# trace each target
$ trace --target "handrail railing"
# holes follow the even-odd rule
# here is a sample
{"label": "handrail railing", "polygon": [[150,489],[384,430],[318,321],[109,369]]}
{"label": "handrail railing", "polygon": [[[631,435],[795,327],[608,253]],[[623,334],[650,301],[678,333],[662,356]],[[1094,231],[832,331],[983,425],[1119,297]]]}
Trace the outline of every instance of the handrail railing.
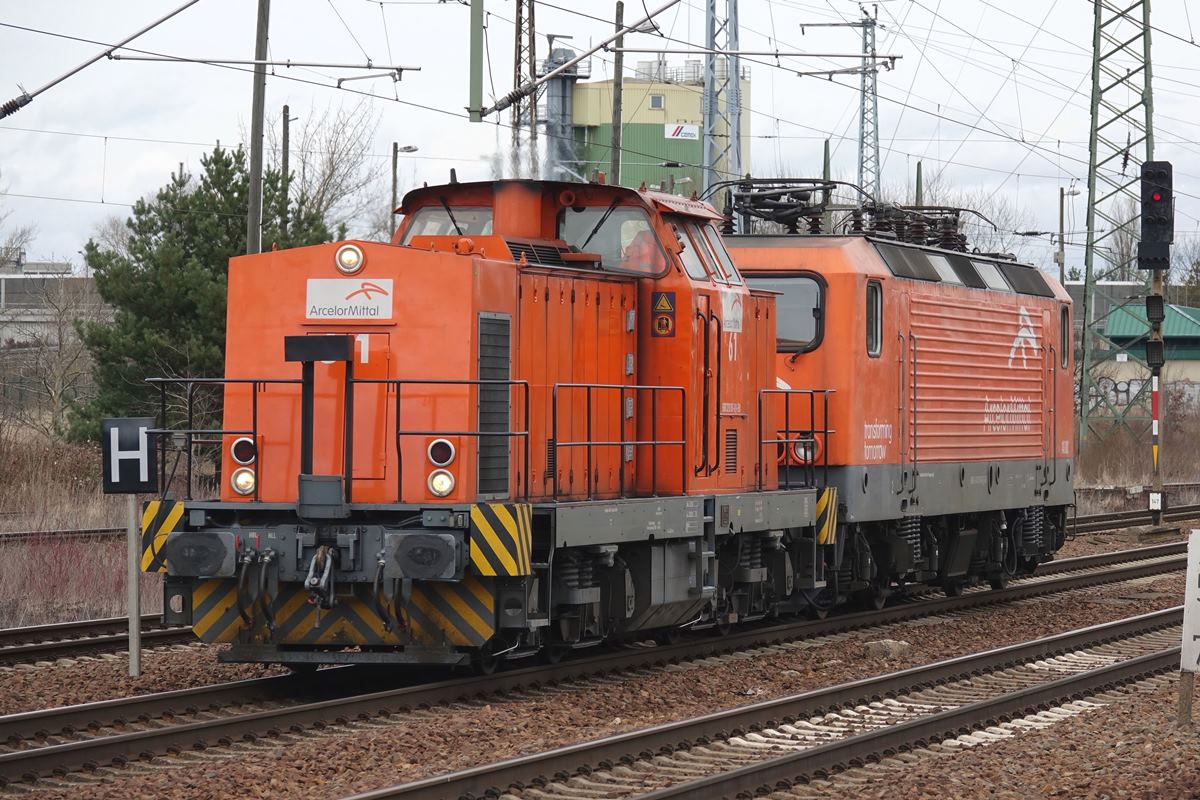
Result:
{"label": "handrail railing", "polygon": [[[815,487],[818,466],[823,470],[821,485],[828,485],[828,460],[830,437],[837,432],[828,425],[829,397],[836,390],[826,389],[761,389],[758,398],[758,430],[759,450],[756,468],[756,488],[760,491],[764,490],[766,468],[763,450],[769,445],[776,450],[783,446],[783,458],[779,460],[781,473],[779,487],[785,489],[794,488],[792,461],[800,470],[800,488]],[[783,397],[783,427],[776,427],[772,437],[764,429],[766,417],[764,400],[771,395]],[[793,428],[792,423],[792,397],[808,397],[808,427]],[[793,456],[797,444],[811,447],[812,457],[806,460]],[[818,394],[821,398],[819,426],[817,416],[818,406],[816,402]]]}
{"label": "handrail railing", "polygon": [[[259,499],[259,488],[261,484],[263,448],[259,447],[258,434],[258,394],[269,384],[302,384],[300,379],[210,378],[195,378],[147,378],[146,382],[159,388],[160,397],[159,410],[159,427],[147,431],[147,435],[157,437],[159,476],[159,484],[165,494],[168,490],[167,461],[167,438],[180,436],[184,438],[186,488],[185,500],[191,500],[194,475],[193,464],[193,449],[196,444],[221,444],[221,436],[251,436],[256,448],[256,473],[261,478],[254,483],[253,499]],[[195,386],[218,385],[242,385],[251,384],[251,425],[249,429],[195,429]],[[167,389],[173,385],[184,386],[186,391],[185,428],[170,427],[168,420]]]}
{"label": "handrail railing", "polygon": [[[487,437],[505,437],[510,440],[516,437],[522,441],[522,471],[512,484],[514,499],[527,499],[529,494],[530,457],[529,436],[530,409],[528,381],[521,380],[386,379],[352,379],[352,384],[371,384],[395,386],[397,477],[397,502],[403,502],[403,454],[401,444],[402,436],[465,436],[480,439]],[[416,385],[433,386],[505,386],[509,388],[510,400],[509,416],[511,420],[511,399],[513,387],[520,387],[523,393],[522,404],[523,430],[488,431],[474,430],[406,430],[401,427],[401,416],[403,387]]]}
{"label": "handrail railing", "polygon": [[[625,451],[627,447],[649,446],[651,450],[651,496],[657,496],[658,448],[676,446],[680,449],[680,494],[686,494],[687,480],[686,434],[687,430],[686,393],[684,387],[614,384],[562,383],[553,385],[552,395],[551,443],[553,441],[554,463],[552,474],[553,497],[557,501],[561,493],[558,474],[559,450],[565,447],[584,447],[586,451],[586,462],[587,499],[594,499],[593,447],[619,447],[619,493],[621,498],[628,497],[625,484]],[[586,425],[586,439],[564,442],[560,441],[558,426],[559,415],[558,404],[560,390],[574,391],[581,390],[585,391]],[[618,441],[592,439],[593,395],[596,391],[605,392],[618,391],[618,428],[621,433]],[[651,438],[647,440],[625,439],[626,405],[627,393],[633,393],[628,397],[636,404],[639,393],[649,393],[650,399]],[[681,438],[677,440],[658,440],[658,397],[660,393],[678,394],[679,400]],[[629,415],[629,420],[636,420],[636,415]]]}

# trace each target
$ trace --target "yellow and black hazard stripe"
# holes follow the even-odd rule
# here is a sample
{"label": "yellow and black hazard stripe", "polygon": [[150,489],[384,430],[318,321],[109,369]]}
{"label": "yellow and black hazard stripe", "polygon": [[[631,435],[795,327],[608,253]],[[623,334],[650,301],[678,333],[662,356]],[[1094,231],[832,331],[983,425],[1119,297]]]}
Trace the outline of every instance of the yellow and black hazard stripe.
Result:
{"label": "yellow and black hazard stripe", "polygon": [[476,573],[485,576],[525,576],[531,574],[532,536],[532,506],[528,504],[481,503],[472,506],[470,516],[470,558]]}
{"label": "yellow and black hazard stripe", "polygon": [[167,501],[153,500],[145,504],[141,522],[141,570],[148,573],[155,572],[166,572],[165,553],[164,546],[169,535],[180,524],[184,511],[184,503],[177,501]]}
{"label": "yellow and black hazard stripe", "polygon": [[491,580],[468,575],[462,582],[430,581],[414,585],[411,600],[405,605],[405,621],[409,628],[414,642],[430,646],[446,644],[460,646],[479,647],[489,640],[495,632],[495,598]]}
{"label": "yellow and black hazard stripe", "polygon": [[817,498],[816,509],[816,519],[817,541],[819,545],[832,545],[836,543],[838,515],[837,487],[827,487],[821,491]]}
{"label": "yellow and black hazard stripe", "polygon": [[237,609],[237,581],[233,579],[218,579],[197,580],[192,589],[192,628],[197,637],[206,642],[232,642],[236,640],[239,629],[240,618]]}
{"label": "yellow and black hazard stripe", "polygon": [[[275,628],[269,639],[277,644],[350,646],[359,645],[398,645],[402,643],[393,624],[389,630],[383,619],[377,614],[369,597],[369,590],[357,591],[350,596],[339,595],[332,608],[322,609],[309,602],[309,594],[299,583],[285,586],[281,584],[279,595],[272,602]],[[257,619],[256,629],[266,638],[261,619]]]}

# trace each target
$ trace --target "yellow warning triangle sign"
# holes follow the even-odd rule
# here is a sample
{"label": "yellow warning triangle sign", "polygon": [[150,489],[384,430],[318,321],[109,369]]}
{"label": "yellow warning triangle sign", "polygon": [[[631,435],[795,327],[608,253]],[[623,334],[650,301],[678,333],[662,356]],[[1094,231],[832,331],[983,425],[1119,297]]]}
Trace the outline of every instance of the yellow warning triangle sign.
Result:
{"label": "yellow warning triangle sign", "polygon": [[661,312],[673,312],[674,310],[668,295],[664,293],[659,295],[654,308],[654,311]]}

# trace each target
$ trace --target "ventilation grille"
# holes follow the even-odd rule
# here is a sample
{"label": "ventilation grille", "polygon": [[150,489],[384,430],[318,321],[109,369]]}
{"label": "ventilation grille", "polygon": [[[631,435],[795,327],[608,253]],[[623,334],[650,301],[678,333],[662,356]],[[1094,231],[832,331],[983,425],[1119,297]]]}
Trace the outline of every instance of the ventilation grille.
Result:
{"label": "ventilation grille", "polygon": [[566,266],[566,263],[562,257],[563,249],[555,245],[506,239],[506,244],[512,254],[514,261],[519,261],[523,255],[527,263],[551,266]]}
{"label": "ventilation grille", "polygon": [[738,469],[738,434],[737,430],[731,428],[726,431],[725,436],[724,469],[726,474],[736,474]]}
{"label": "ventilation grille", "polygon": [[[511,359],[511,323],[509,318],[481,314],[479,318],[478,375],[479,380],[509,380]],[[510,445],[508,436],[483,436],[479,438],[478,491],[480,495],[507,495],[509,491],[509,459]],[[511,412],[510,386],[505,385],[481,385],[479,389],[478,429],[481,434],[509,431]]]}

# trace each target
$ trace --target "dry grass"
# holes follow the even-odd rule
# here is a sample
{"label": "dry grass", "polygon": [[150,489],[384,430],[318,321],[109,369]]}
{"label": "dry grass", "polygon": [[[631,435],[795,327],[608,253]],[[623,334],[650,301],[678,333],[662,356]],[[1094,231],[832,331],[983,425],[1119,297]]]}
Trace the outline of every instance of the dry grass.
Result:
{"label": "dry grass", "polygon": [[27,430],[8,427],[0,419],[0,512],[20,512],[0,514],[0,530],[55,530],[75,528],[112,527],[123,525],[123,498],[106,496],[101,493],[100,455],[98,447],[69,444]]}
{"label": "dry grass", "polygon": [[[125,540],[62,540],[49,538],[0,547],[0,627],[6,627],[121,615],[125,613]],[[0,530],[50,530],[124,526],[126,498],[101,494],[99,448],[69,444],[4,425],[0,419],[0,511],[21,513],[0,515]],[[160,577],[145,574],[141,578],[143,611],[154,612],[161,608]]]}
{"label": "dry grass", "polygon": [[[0,628],[124,615],[126,611],[126,578],[125,542],[111,540],[97,541],[48,539],[8,546],[0,550]],[[161,578],[157,575],[140,574],[142,613],[158,613],[161,609]]]}

